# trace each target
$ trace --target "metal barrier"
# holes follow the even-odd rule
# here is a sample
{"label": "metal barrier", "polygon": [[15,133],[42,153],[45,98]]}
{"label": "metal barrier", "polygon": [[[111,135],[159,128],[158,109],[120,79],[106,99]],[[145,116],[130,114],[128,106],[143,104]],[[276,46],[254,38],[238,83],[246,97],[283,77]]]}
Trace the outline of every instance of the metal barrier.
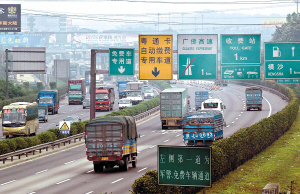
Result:
{"label": "metal barrier", "polygon": [[46,143],[31,147],[20,150],[2,155],[0,155],[0,161],[3,161],[3,164],[5,164],[5,162],[9,157],[12,162],[14,156],[18,156],[18,159],[22,158],[21,157],[21,155],[26,155],[27,158],[28,154],[32,152],[33,155],[35,155],[35,151],[39,150],[39,154],[42,151],[40,150],[45,149],[47,152],[49,148],[55,149],[53,148],[57,145],[59,149],[60,145],[61,144],[66,145],[64,144],[68,143],[70,144],[73,139],[75,144],[77,138],[80,142],[83,137],[84,139],[85,133],[81,133],[81,134],[74,135],[66,138],[61,139],[51,142]]}

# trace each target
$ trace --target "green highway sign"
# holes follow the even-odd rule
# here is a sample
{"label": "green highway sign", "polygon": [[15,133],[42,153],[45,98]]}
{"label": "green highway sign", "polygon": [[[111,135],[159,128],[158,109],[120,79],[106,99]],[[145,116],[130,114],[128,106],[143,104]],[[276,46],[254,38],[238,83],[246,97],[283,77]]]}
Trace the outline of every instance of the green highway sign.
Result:
{"label": "green highway sign", "polygon": [[236,64],[237,65],[244,64],[246,65],[251,64],[258,65],[256,64],[261,64],[260,50],[261,44],[261,35],[249,34],[239,34],[235,35],[220,35],[221,37],[221,66]]}
{"label": "green highway sign", "polygon": [[134,75],[134,56],[135,54],[134,49],[113,48],[112,48],[110,48],[109,51],[109,59],[110,63],[109,68],[109,75]]}
{"label": "green highway sign", "polygon": [[176,146],[166,146],[158,145],[158,166],[158,184],[161,185],[187,186],[202,187],[211,187],[212,183],[211,170],[211,155],[212,151],[211,147],[198,147]]}
{"label": "green highway sign", "polygon": [[280,83],[285,84],[289,84],[300,83],[300,79],[277,79],[277,82]]}
{"label": "green highway sign", "polygon": [[300,78],[300,43],[298,42],[281,43],[273,42],[268,42],[270,43],[265,43],[265,79],[295,79]]}
{"label": "green highway sign", "polygon": [[218,35],[192,34],[179,34],[177,38],[178,58],[178,79],[217,79],[217,51]]}
{"label": "green highway sign", "polygon": [[260,72],[260,67],[258,64],[257,66],[251,65],[247,66],[243,65],[235,66],[237,65],[233,65],[231,66],[221,66],[221,71],[222,79],[260,79],[261,71]]}

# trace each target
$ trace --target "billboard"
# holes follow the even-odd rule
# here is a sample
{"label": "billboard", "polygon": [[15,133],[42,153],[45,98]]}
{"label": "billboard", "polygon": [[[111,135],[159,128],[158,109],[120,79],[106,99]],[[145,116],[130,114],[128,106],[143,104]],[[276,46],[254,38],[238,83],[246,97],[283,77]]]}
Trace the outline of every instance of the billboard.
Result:
{"label": "billboard", "polygon": [[4,49],[10,49],[14,47],[46,47],[46,36],[43,34],[0,34],[0,44],[3,48]]}
{"label": "billboard", "polygon": [[13,67],[11,71],[16,73],[29,74],[45,74],[46,72],[46,48],[44,47],[14,47],[12,51],[11,50],[13,59],[11,62],[13,62]]}
{"label": "billboard", "polygon": [[0,32],[21,32],[21,4],[0,4]]}

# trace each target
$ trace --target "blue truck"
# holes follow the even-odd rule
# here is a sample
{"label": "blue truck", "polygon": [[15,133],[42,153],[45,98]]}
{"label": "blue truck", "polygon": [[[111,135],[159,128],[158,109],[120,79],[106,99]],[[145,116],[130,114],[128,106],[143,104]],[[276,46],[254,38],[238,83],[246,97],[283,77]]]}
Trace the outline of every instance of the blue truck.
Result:
{"label": "blue truck", "polygon": [[261,111],[262,109],[262,99],[263,101],[262,93],[262,89],[260,87],[252,86],[254,87],[250,87],[246,88],[245,92],[246,96],[246,105],[247,111],[250,111],[252,109],[258,109],[256,110]]}
{"label": "blue truck", "polygon": [[199,111],[191,112],[187,113],[183,118],[183,134],[184,144],[188,146],[203,146],[212,145],[213,142],[219,139],[223,139],[223,127],[224,123],[223,116],[221,111],[213,110],[202,110],[204,111]]}
{"label": "blue truck", "polygon": [[38,105],[46,105],[48,108],[48,112],[51,112],[53,115],[58,113],[59,105],[59,99],[58,90],[42,90],[38,92],[38,97],[37,102],[38,100]]}
{"label": "blue truck", "polygon": [[127,84],[129,81],[118,81],[118,85],[119,99],[126,98],[127,96],[126,92]]}
{"label": "blue truck", "polygon": [[201,109],[201,105],[203,101],[207,100],[209,97],[209,92],[207,91],[195,91],[195,108],[196,110],[200,110]]}
{"label": "blue truck", "polygon": [[127,171],[130,162],[134,168],[136,167],[137,157],[137,137],[138,139],[136,124],[134,118],[130,116],[110,116],[106,117],[101,117],[93,119],[85,125],[86,138],[85,136],[86,150],[87,160],[93,161],[94,167],[94,172],[103,172],[103,167],[108,168],[112,168],[116,165],[119,166],[120,170]]}

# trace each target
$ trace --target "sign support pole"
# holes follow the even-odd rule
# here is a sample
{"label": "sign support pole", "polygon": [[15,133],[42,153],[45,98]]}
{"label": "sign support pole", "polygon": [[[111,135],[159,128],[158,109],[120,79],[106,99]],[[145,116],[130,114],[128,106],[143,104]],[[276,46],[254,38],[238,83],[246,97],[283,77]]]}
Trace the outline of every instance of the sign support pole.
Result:
{"label": "sign support pole", "polygon": [[94,119],[95,117],[95,96],[96,78],[96,49],[91,49],[91,62],[90,79],[91,79],[90,82],[90,120]]}
{"label": "sign support pole", "polygon": [[8,49],[5,50],[6,56],[6,101],[8,98]]}

